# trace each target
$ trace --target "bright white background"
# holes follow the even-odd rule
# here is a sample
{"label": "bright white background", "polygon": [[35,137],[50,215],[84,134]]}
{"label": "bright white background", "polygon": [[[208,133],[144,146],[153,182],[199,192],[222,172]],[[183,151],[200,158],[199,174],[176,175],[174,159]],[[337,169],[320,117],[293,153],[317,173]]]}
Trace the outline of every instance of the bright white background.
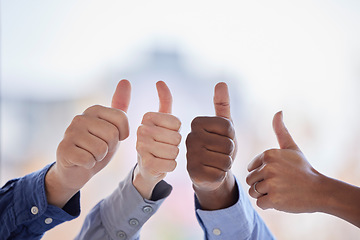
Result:
{"label": "bright white background", "polygon": [[[232,108],[239,144],[239,151],[233,169],[245,188],[246,167],[253,157],[264,150],[278,146],[271,128],[272,115],[282,109],[289,129],[312,165],[321,172],[360,186],[360,109],[360,2],[355,0],[303,1],[134,1],[49,1],[1,0],[1,186],[9,179],[34,171],[55,160],[56,148],[72,118],[94,104],[108,105],[118,80],[128,78],[134,87],[129,114],[131,137],[122,144],[117,157],[84,188],[82,195],[82,214],[78,219],[55,228],[45,235],[44,239],[69,239],[74,237],[81,227],[83,219],[92,206],[111,192],[136,162],[135,134],[143,113],[157,110],[155,82],[160,79],[168,83],[174,96],[174,114],[183,121],[182,134],[185,140],[192,118],[198,115],[212,115],[212,90],[217,81],[226,81],[231,88]],[[156,215],[144,226],[141,239],[202,239],[202,233],[194,216],[191,185],[186,172],[185,149],[183,140],[177,169],[165,179],[174,186],[174,191]],[[321,214],[287,214],[270,210],[264,211],[256,207],[278,239],[356,239],[360,234],[358,229],[339,219]]]}

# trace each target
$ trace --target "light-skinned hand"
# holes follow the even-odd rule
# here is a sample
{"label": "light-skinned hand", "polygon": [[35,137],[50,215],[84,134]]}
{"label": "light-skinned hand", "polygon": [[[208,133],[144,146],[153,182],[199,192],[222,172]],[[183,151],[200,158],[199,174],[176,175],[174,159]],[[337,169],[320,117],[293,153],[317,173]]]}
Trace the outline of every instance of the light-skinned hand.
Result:
{"label": "light-skinned hand", "polygon": [[154,188],[158,182],[164,179],[168,172],[173,172],[177,164],[175,160],[178,155],[179,151],[178,145],[180,144],[181,136],[179,132],[181,125],[181,123],[179,119],[171,114],[172,108],[172,96],[170,91],[166,84],[162,81],[156,83],[159,100],[159,112],[148,112],[143,117],[142,122],[137,131],[137,140],[136,147],[138,155],[138,163],[134,171],[133,180],[134,185],[144,199],[150,199]]}
{"label": "light-skinned hand", "polygon": [[81,115],[75,116],[65,133],[63,139],[58,146],[56,163],[49,170],[45,178],[46,192],[49,203],[59,207],[63,207],[69,199],[87,183],[93,176],[107,165],[112,158],[118,147],[119,142],[127,138],[129,134],[129,126],[126,112],[129,105],[131,93],[131,86],[128,80],[121,80],[118,84],[112,99],[111,108],[98,105],[90,107],[84,111]]}

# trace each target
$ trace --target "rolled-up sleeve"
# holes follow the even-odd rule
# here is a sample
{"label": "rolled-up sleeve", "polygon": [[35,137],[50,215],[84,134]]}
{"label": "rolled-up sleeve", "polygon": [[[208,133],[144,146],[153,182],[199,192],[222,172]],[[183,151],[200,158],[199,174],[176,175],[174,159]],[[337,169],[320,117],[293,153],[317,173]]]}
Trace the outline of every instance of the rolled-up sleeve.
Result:
{"label": "rolled-up sleeve", "polygon": [[112,194],[98,203],[87,216],[80,233],[75,239],[107,239],[128,240],[139,239],[140,231],[143,225],[158,209],[164,200],[171,193],[172,187],[164,181],[159,182],[155,187],[152,194],[152,200],[144,199],[132,184],[132,178],[133,170],[128,175],[118,186]]}

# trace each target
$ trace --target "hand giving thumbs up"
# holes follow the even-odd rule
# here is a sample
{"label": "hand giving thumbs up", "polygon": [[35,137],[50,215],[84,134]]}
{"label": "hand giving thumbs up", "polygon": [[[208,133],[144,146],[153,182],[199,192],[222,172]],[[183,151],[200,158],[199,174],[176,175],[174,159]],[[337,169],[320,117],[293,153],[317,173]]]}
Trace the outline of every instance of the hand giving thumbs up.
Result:
{"label": "hand giving thumbs up", "polygon": [[179,131],[181,124],[180,120],[171,114],[172,104],[172,96],[170,90],[164,82],[160,81],[156,83],[159,99],[159,112],[148,112],[143,117],[142,122],[137,131],[137,142],[136,147],[138,154],[138,164],[134,172],[133,184],[143,197],[150,200],[154,188],[157,183],[164,179],[167,173],[171,172],[175,169],[177,164],[175,160],[179,152],[178,144],[179,146],[181,139]]}
{"label": "hand giving thumbs up", "polygon": [[95,105],[88,108],[82,114],[75,117],[65,132],[63,140],[60,143],[57,150],[57,161],[50,169],[46,176],[45,180],[48,202],[59,207],[63,207],[66,202],[90,180],[93,176],[107,165],[113,156],[117,149],[120,141],[126,139],[129,134],[129,126],[126,113],[130,101],[131,89],[130,81],[122,80],[118,84],[112,99],[112,104],[111,108],[98,105]]}
{"label": "hand giving thumbs up", "polygon": [[234,178],[231,172],[236,147],[235,140],[235,131],[231,120],[229,95],[226,83],[219,83],[215,86],[214,95],[214,105],[216,117],[197,117],[192,121],[191,130],[187,137],[186,143],[187,151],[187,169],[190,177],[193,183],[193,187],[197,197],[203,209],[213,210],[228,207],[235,203],[237,199],[237,191]]}
{"label": "hand giving thumbs up", "polygon": [[280,149],[270,149],[255,157],[249,165],[248,169],[250,173],[246,180],[250,187],[249,192],[250,196],[257,199],[257,205],[263,209],[274,208],[278,210],[295,213],[302,212],[314,212],[319,203],[316,202],[316,189],[319,185],[319,178],[320,174],[310,165],[284,125],[282,111],[275,114],[273,121],[273,128],[279,144]]}

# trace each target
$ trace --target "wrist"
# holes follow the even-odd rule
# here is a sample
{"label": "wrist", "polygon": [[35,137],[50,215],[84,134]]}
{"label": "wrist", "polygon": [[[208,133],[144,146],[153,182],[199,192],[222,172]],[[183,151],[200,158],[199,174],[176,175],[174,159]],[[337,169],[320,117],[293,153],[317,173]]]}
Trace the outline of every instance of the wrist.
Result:
{"label": "wrist", "polygon": [[312,187],[312,192],[313,192],[310,196],[309,200],[311,200],[309,203],[309,208],[308,212],[324,212],[326,207],[324,206],[328,205],[329,197],[331,194],[331,189],[329,188],[331,184],[328,177],[324,175],[317,172],[315,179],[313,182]]}
{"label": "wrist", "polygon": [[324,199],[323,203],[319,209],[319,211],[325,213],[336,216],[345,220],[353,224],[358,227],[360,227],[360,204],[359,206],[360,198],[360,188],[356,186],[349,184],[339,180],[324,176],[323,179],[323,189],[322,194],[324,195]]}
{"label": "wrist", "polygon": [[60,172],[59,174],[57,163],[56,163],[52,166],[51,166],[45,177],[45,188],[48,204],[49,204],[62,208],[69,200],[74,195],[80,190],[68,187],[63,183],[65,182],[61,176]]}
{"label": "wrist", "polygon": [[136,189],[144,199],[151,199],[152,193],[156,185],[160,180],[144,176],[144,174],[142,174],[140,170],[139,165],[136,165],[136,166],[133,173],[133,181],[132,179],[133,184]]}
{"label": "wrist", "polygon": [[238,201],[239,195],[235,179],[231,172],[227,172],[225,179],[219,187],[211,191],[202,189],[194,185],[193,184],[193,188],[200,204],[203,210],[214,210],[223,209],[229,207],[233,205]]}
{"label": "wrist", "polygon": [[356,187],[359,191],[359,188],[338,180],[323,175],[322,184],[323,189],[321,193],[323,197],[323,201],[321,202],[321,206],[318,211],[330,214],[336,215],[336,212],[346,211],[345,210],[350,207],[351,209],[351,204],[349,204],[355,197],[351,196],[351,194]]}

